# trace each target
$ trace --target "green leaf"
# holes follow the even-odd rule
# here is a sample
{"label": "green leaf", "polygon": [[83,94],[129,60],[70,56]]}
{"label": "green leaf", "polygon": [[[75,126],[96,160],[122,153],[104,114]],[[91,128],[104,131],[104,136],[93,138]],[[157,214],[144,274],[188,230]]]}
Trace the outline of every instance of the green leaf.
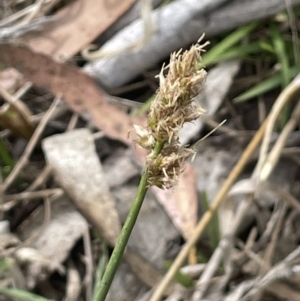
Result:
{"label": "green leaf", "polygon": [[254,22],[247,25],[236,30],[227,36],[225,38],[203,55],[203,59],[200,65],[206,65],[213,61],[218,61],[218,58],[221,56],[232,47],[242,40],[245,37],[257,26],[257,22]]}
{"label": "green leaf", "polygon": [[[271,22],[271,36],[274,47],[278,62],[280,63],[281,69],[281,78],[282,80],[281,85],[283,89],[289,84],[290,71],[289,68],[289,59],[286,51],[286,47],[285,42],[278,28],[274,22]],[[289,105],[285,105],[281,112],[280,119],[280,127],[283,128],[288,119],[289,111],[290,111],[290,107]]]}
{"label": "green leaf", "polygon": [[284,89],[289,83],[289,77],[290,79],[289,72],[290,74],[289,67],[289,59],[287,55],[285,44],[285,42],[277,26],[275,26],[275,23],[271,23],[271,35],[274,48],[278,61],[279,62],[281,66],[282,86]]}
{"label": "green leaf", "polygon": [[[269,78],[264,80],[258,84],[243,93],[234,99],[235,103],[247,101],[248,100],[263,94],[281,85],[282,81],[282,77],[280,73]],[[288,75],[289,77],[289,81],[293,78],[300,72],[300,68],[298,67],[294,67],[292,68],[291,68]]]}
{"label": "green leaf", "polygon": [[[180,272],[181,271],[177,271],[174,278],[175,280],[185,287],[188,288],[193,286],[194,280],[189,276]],[[164,264],[167,269],[169,269],[171,267],[172,263],[171,261],[166,261]]]}
{"label": "green leaf", "polygon": [[0,138],[0,165],[2,174],[5,179],[14,167],[14,162],[8,151],[5,146],[1,137]]}
{"label": "green leaf", "polygon": [[0,257],[0,275],[7,270],[10,269],[10,268],[12,264],[12,260],[11,259],[3,258],[5,257]]}
{"label": "green leaf", "polygon": [[221,54],[218,55],[220,56],[213,57],[206,59],[205,55],[203,59],[200,63],[206,66],[227,60],[237,58],[246,58],[249,54],[253,54],[261,52],[261,47],[259,43],[252,43],[250,44],[237,46],[230,49]]}
{"label": "green leaf", "polygon": [[152,101],[155,99],[156,95],[155,93],[154,95],[153,95],[139,108],[133,112],[132,117],[142,115],[146,113],[150,108]]}
{"label": "green leaf", "polygon": [[260,43],[259,41],[259,44],[261,48],[262,49],[269,52],[270,53],[274,54],[275,52],[273,45],[272,45],[269,43],[265,41],[261,41]]}
{"label": "green leaf", "polygon": [[[210,244],[213,250],[217,247],[220,240],[220,234],[219,223],[218,214],[215,214],[212,218],[210,222],[207,227],[207,232]],[[208,200],[207,195],[204,191],[202,194],[202,202],[205,212],[210,210],[210,205]]]}

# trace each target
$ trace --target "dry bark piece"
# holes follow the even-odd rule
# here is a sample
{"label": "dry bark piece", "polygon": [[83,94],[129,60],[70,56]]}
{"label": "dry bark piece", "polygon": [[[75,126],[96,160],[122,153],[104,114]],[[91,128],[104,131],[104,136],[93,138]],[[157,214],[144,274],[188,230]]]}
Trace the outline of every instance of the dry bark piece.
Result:
{"label": "dry bark piece", "polygon": [[57,63],[47,56],[33,52],[28,47],[19,45],[0,44],[0,52],[1,62],[8,66],[14,67],[18,70],[28,79],[36,84],[49,90],[54,94],[61,94],[66,103],[75,111],[85,117],[91,116],[93,122],[97,126],[112,138],[118,139],[127,144],[132,143],[128,138],[128,133],[131,128],[131,124],[127,115],[113,106],[106,102],[107,95],[97,87],[92,79],[88,76],[80,71],[80,69],[71,65]]}
{"label": "dry bark piece", "polygon": [[31,48],[36,51],[44,54],[51,55],[54,59],[59,61],[69,59],[109,27],[123,14],[131,7],[135,0],[117,1],[110,2],[104,0],[100,1],[88,0],[78,0],[72,2],[61,10],[55,15],[55,19],[52,23],[47,25],[43,30],[29,34],[25,37],[26,41]]}
{"label": "dry bark piece", "polygon": [[69,196],[82,215],[86,217],[89,222],[98,229],[106,240],[113,246],[114,246],[119,235],[121,228],[117,212],[115,208],[113,199],[109,191],[102,168],[101,164],[95,151],[94,141],[91,133],[86,129],[79,129],[74,131],[54,136],[44,139],[42,145],[47,159],[58,182]]}

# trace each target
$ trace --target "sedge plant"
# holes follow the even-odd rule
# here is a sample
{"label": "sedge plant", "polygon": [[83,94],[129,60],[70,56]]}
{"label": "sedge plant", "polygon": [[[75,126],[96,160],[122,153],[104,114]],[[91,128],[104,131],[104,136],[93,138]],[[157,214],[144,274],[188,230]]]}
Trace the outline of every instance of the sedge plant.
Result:
{"label": "sedge plant", "polygon": [[[171,54],[169,66],[163,66],[161,71],[158,76],[160,85],[155,98],[152,103],[148,115],[148,122],[147,127],[134,126],[137,136],[136,144],[150,151],[145,162],[145,166],[136,195],[115,247],[109,261],[98,288],[96,288],[94,299],[96,301],[104,301],[109,289],[135,223],[146,193],[149,186],[155,186],[165,189],[171,188],[177,183],[179,176],[184,170],[185,161],[190,157],[195,155],[196,151],[194,147],[182,146],[179,140],[179,131],[185,123],[194,121],[200,117],[205,111],[194,99],[202,90],[204,82],[206,78],[206,71],[198,67],[201,60],[201,54],[206,44],[200,44],[202,36],[196,45],[194,45],[188,50],[184,52],[181,51]],[[167,70],[166,76],[163,74]]]}

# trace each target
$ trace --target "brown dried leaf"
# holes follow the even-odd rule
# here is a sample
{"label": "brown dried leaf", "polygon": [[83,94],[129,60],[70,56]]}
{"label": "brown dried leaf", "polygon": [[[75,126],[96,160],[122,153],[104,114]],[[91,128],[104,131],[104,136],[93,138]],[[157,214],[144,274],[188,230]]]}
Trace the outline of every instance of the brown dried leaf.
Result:
{"label": "brown dried leaf", "polygon": [[153,191],[155,194],[160,204],[163,206],[175,225],[179,230],[182,234],[185,239],[189,238],[193,231],[197,221],[197,210],[198,206],[195,173],[191,165],[187,163],[184,173],[181,174],[178,184],[174,189],[164,190],[160,189],[156,187],[152,187]]}
{"label": "brown dried leaf", "polygon": [[127,115],[113,106],[106,102],[107,95],[97,87],[92,79],[88,76],[80,71],[80,69],[71,65],[57,63],[47,56],[33,52],[27,46],[4,44],[0,44],[0,52],[1,62],[8,66],[13,67],[20,71],[24,76],[36,84],[49,90],[54,94],[62,94],[63,98],[70,107],[76,112],[84,116],[88,113],[91,117],[93,122],[110,137],[120,140],[129,145],[132,141],[128,139],[128,133],[131,128],[131,124]]}
{"label": "brown dried leaf", "polygon": [[56,20],[50,24],[43,30],[29,34],[25,37],[28,44],[35,51],[52,56],[56,60],[64,60],[70,58],[78,52],[85,46],[92,41],[115,22],[120,16],[126,12],[135,1],[135,0],[118,1],[94,0],[78,0],[72,2],[56,14]]}

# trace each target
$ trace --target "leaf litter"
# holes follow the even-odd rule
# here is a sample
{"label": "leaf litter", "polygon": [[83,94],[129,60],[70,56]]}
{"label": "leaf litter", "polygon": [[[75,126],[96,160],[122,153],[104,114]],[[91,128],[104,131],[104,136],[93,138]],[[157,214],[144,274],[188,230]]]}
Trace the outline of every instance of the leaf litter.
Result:
{"label": "leaf litter", "polygon": [[131,128],[128,116],[113,106],[109,105],[106,101],[106,94],[99,89],[91,78],[80,71],[77,67],[70,65],[57,63],[49,57],[32,51],[28,47],[5,44],[0,45],[0,53],[2,62],[8,66],[14,67],[22,73],[25,77],[41,87],[45,88],[55,94],[59,94],[63,95],[64,101],[76,112],[85,116],[88,114],[96,125],[110,136],[119,139],[125,143],[128,143],[128,132]]}
{"label": "leaf litter", "polygon": [[[35,111],[24,96],[37,91],[37,87],[52,93],[49,100],[44,96],[43,101],[49,104],[55,95],[65,101],[73,114],[67,114],[58,107],[52,117],[46,118],[44,127],[32,139],[8,185],[1,186],[4,194],[0,206],[6,225],[14,218],[17,211],[35,204],[31,213],[25,212],[21,222],[1,232],[1,253],[7,262],[13,260],[13,269],[3,272],[0,285],[7,286],[6,280],[13,281],[19,289],[38,289],[48,298],[72,300],[91,300],[93,280],[97,266],[96,257],[105,256],[99,248],[99,241],[106,242],[109,248],[114,245],[135,193],[142,166],[142,161],[127,134],[132,128],[132,120],[125,112],[109,103],[111,97],[78,68],[68,63],[59,63],[54,60],[71,59],[82,47],[91,42],[134,2],[128,1],[114,11],[112,19],[98,20],[100,25],[87,35],[79,36],[94,25],[92,18],[85,29],[79,26],[84,14],[78,14],[77,21],[67,26],[59,25],[59,18],[55,18],[38,33],[31,32],[26,43],[32,47],[8,43],[0,45],[1,64],[19,70],[19,75],[5,75],[1,87],[11,96],[31,109],[27,120],[34,120]],[[192,292],[173,282],[165,291],[169,299],[206,300],[282,300],[288,296],[289,300],[297,300],[298,291],[295,287],[299,255],[299,232],[297,227],[299,216],[299,201],[294,195],[299,195],[297,155],[280,158],[273,154],[264,162],[272,165],[272,177],[258,186],[251,174],[259,155],[255,153],[245,171],[224,199],[218,213],[222,238],[218,247],[213,250],[209,230],[196,244],[193,255],[197,263],[206,258],[205,264],[194,274],[195,286]],[[149,192],[122,263],[113,283],[108,300],[149,300],[150,289],[162,282],[166,260],[175,258],[182,248],[183,241],[191,241],[198,221],[205,212],[200,196],[205,194],[210,203],[217,195],[249,140],[249,134],[234,129],[236,114],[224,101],[239,67],[239,62],[226,62],[209,71],[215,83],[211,89],[208,82],[205,94],[210,118],[183,134],[182,141],[188,144],[206,126],[211,127],[214,121],[229,118],[228,123],[214,136],[207,139],[198,146],[198,153],[192,163],[188,165],[177,187],[172,191],[153,190]],[[280,154],[298,115],[296,110],[283,138],[275,139],[274,151]],[[35,179],[29,186],[25,179],[34,160],[41,160]],[[19,144],[25,134],[11,130]],[[78,35],[68,35],[69,41],[62,34],[76,28]],[[65,7],[65,11],[71,11],[80,1],[75,1]],[[52,40],[44,36],[51,31],[58,35]],[[62,289],[47,289],[59,281]],[[5,142],[14,148],[17,144],[11,139]],[[12,137],[5,130],[0,137]],[[95,126],[101,130],[101,134],[94,134]],[[40,153],[44,154],[47,162],[39,158]],[[26,81],[17,82],[20,75]],[[97,229],[98,235],[88,229]],[[221,79],[226,75],[226,85]],[[86,6],[86,12],[90,11],[91,6]],[[283,142],[277,147],[276,140]],[[69,124],[62,120],[69,118]],[[121,142],[113,145],[115,139]],[[53,57],[44,56],[40,51]]]}

